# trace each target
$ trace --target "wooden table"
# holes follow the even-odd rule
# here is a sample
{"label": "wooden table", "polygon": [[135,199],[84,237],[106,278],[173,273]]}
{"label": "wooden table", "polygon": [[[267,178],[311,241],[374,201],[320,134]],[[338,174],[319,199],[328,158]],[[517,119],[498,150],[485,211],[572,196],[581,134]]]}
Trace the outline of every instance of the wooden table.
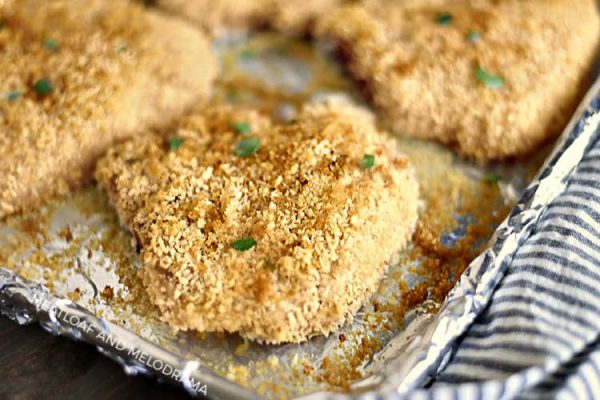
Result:
{"label": "wooden table", "polygon": [[87,344],[74,342],[62,337],[55,337],[42,330],[39,325],[20,326],[5,317],[0,317],[0,400],[73,399],[142,399],[146,400],[161,399],[191,399],[183,390],[165,383],[161,384],[154,379],[140,376],[132,377],[126,376],[120,366],[97,352],[95,348]]}

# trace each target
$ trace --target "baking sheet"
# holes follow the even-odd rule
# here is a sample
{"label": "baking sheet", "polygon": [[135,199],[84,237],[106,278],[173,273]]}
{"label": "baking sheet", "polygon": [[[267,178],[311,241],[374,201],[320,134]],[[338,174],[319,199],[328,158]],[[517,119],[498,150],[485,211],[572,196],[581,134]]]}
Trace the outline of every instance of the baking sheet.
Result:
{"label": "baking sheet", "polygon": [[[92,186],[24,215],[9,218],[0,225],[0,311],[22,324],[38,320],[46,330],[96,344],[102,352],[120,362],[127,373],[151,373],[186,387],[190,393],[229,398],[246,398],[251,396],[328,398],[332,393],[407,391],[424,382],[429,374],[442,364],[452,339],[460,334],[483,306],[502,272],[501,267],[547,203],[563,188],[565,177],[578,162],[587,144],[594,138],[598,112],[583,113],[593,101],[592,94],[577,115],[584,115],[578,125],[572,125],[546,165],[545,172],[533,181],[517,205],[517,198],[543,162],[549,148],[521,163],[498,164],[485,169],[457,159],[452,152],[440,146],[418,140],[398,139],[398,146],[414,163],[421,186],[420,222],[412,246],[395,259],[372,300],[337,333],[301,344],[266,346],[248,342],[235,335],[172,332],[160,319],[157,309],[149,302],[136,274],[141,265],[132,238],[119,224],[103,193]],[[234,34],[214,43],[221,60],[222,73],[214,100],[256,106],[282,120],[291,120],[302,103],[334,97],[360,103],[360,98],[340,71],[325,57],[321,48],[265,32],[249,38]],[[496,228],[516,203],[517,207],[499,229],[495,246],[478,257],[465,275],[460,275],[484,248]],[[446,303],[444,299],[460,277],[460,282]]]}

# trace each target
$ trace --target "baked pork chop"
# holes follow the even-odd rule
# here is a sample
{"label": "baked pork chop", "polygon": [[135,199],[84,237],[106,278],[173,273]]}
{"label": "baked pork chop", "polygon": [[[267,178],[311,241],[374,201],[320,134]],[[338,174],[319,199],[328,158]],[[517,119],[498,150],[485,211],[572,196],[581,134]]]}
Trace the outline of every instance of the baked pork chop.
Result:
{"label": "baked pork chop", "polygon": [[376,130],[371,113],[348,105],[315,104],[306,106],[294,123],[276,124],[258,113],[218,106],[198,111],[187,117],[165,135],[141,135],[114,148],[99,162],[96,175],[100,184],[107,192],[123,223],[137,237],[143,264],[141,278],[150,298],[159,308],[165,321],[176,329],[218,332],[237,332],[247,338],[267,343],[300,342],[315,336],[329,334],[354,314],[375,291],[391,257],[408,244],[416,222],[418,187],[409,161],[396,151],[396,143]]}
{"label": "baked pork chop", "polygon": [[318,24],[316,35],[332,39],[342,54],[351,75],[362,84],[380,114],[398,134],[435,140],[454,147],[462,154],[481,160],[498,159],[526,154],[561,132],[573,111],[585,85],[600,43],[600,19],[596,0],[404,0],[366,0],[358,5],[347,6],[324,17]]}
{"label": "baked pork chop", "polygon": [[204,35],[184,22],[160,15],[128,1],[80,0],[7,0],[0,3],[0,76],[0,209],[0,217],[30,207],[79,185],[91,178],[95,161],[112,144],[135,133],[166,123],[209,95],[211,85],[216,73],[215,62],[209,42]]}

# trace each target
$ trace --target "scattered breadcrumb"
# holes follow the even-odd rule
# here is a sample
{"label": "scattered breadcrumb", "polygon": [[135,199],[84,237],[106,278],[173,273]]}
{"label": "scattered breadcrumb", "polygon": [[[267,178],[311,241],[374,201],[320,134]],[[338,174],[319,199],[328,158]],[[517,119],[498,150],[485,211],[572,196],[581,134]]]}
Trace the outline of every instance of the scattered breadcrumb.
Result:
{"label": "scattered breadcrumb", "polygon": [[235,348],[234,353],[236,356],[240,357],[244,356],[247,351],[248,351],[250,344],[251,343],[247,340],[245,340]]}
{"label": "scattered breadcrumb", "polygon": [[180,114],[192,104],[208,97],[210,86],[216,74],[215,62],[209,42],[203,34],[180,21],[163,16],[123,0],[106,1],[102,0],[8,0],[0,2],[0,18],[4,27],[0,30],[0,152],[0,217],[31,207],[80,185],[90,178],[94,162],[109,146],[118,140],[151,126],[167,123],[170,118]]}
{"label": "scattered breadcrumb", "polygon": [[456,148],[463,154],[481,160],[506,158],[537,150],[542,142],[559,134],[572,114],[581,93],[600,41],[600,18],[595,0],[570,1],[566,0],[407,0],[403,1],[367,0],[357,5],[350,5],[324,17],[317,29],[319,36],[332,38],[337,45],[351,75],[361,83],[377,108],[398,134],[436,140]]}
{"label": "scattered breadcrumb", "polygon": [[[193,114],[168,133],[182,139],[182,146],[170,150],[164,136],[139,137],[113,149],[99,163],[96,176],[107,191],[123,222],[139,238],[144,266],[141,275],[149,295],[161,310],[165,320],[176,329],[187,330],[239,332],[243,337],[269,343],[300,342],[317,335],[327,335],[355,313],[376,288],[392,255],[404,247],[410,239],[417,217],[417,184],[407,159],[395,152],[395,144],[374,129],[372,114],[364,110],[336,103],[308,105],[294,123],[278,125],[254,112],[235,111],[229,107],[219,106]],[[253,140],[261,142],[256,153],[238,153],[240,143]],[[236,120],[250,124],[251,132],[244,136],[231,127]],[[360,164],[365,154],[375,155],[373,168],[363,169]]]}
{"label": "scattered breadcrumb", "polygon": [[113,300],[114,292],[112,287],[107,285],[108,286],[105,286],[101,293],[102,298],[106,301],[109,302]]}

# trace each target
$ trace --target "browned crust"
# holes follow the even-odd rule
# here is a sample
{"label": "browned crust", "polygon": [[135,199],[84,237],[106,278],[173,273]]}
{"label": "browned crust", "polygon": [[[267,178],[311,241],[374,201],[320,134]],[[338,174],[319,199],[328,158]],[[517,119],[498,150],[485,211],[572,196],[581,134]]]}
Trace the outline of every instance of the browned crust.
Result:
{"label": "browned crust", "polygon": [[[375,130],[371,113],[346,105],[310,105],[302,112],[297,123],[277,126],[257,112],[236,110],[223,106],[197,112],[181,121],[178,129],[169,132],[185,139],[179,150],[169,151],[163,137],[140,136],[113,149],[98,163],[97,176],[124,223],[139,238],[144,266],[141,276],[150,298],[160,309],[165,320],[175,329],[186,330],[239,332],[244,337],[270,343],[297,342],[331,332],[356,312],[375,290],[391,256],[406,245],[414,228],[417,216],[417,184],[408,160],[396,153],[394,143]],[[260,138],[262,146],[254,156],[242,159],[233,153],[234,146],[242,137],[229,126],[234,121],[245,121],[251,124],[253,136]],[[258,244],[246,253],[232,249],[231,243],[244,236],[252,236]],[[376,166],[365,171],[358,166],[365,152],[376,155]]]}

